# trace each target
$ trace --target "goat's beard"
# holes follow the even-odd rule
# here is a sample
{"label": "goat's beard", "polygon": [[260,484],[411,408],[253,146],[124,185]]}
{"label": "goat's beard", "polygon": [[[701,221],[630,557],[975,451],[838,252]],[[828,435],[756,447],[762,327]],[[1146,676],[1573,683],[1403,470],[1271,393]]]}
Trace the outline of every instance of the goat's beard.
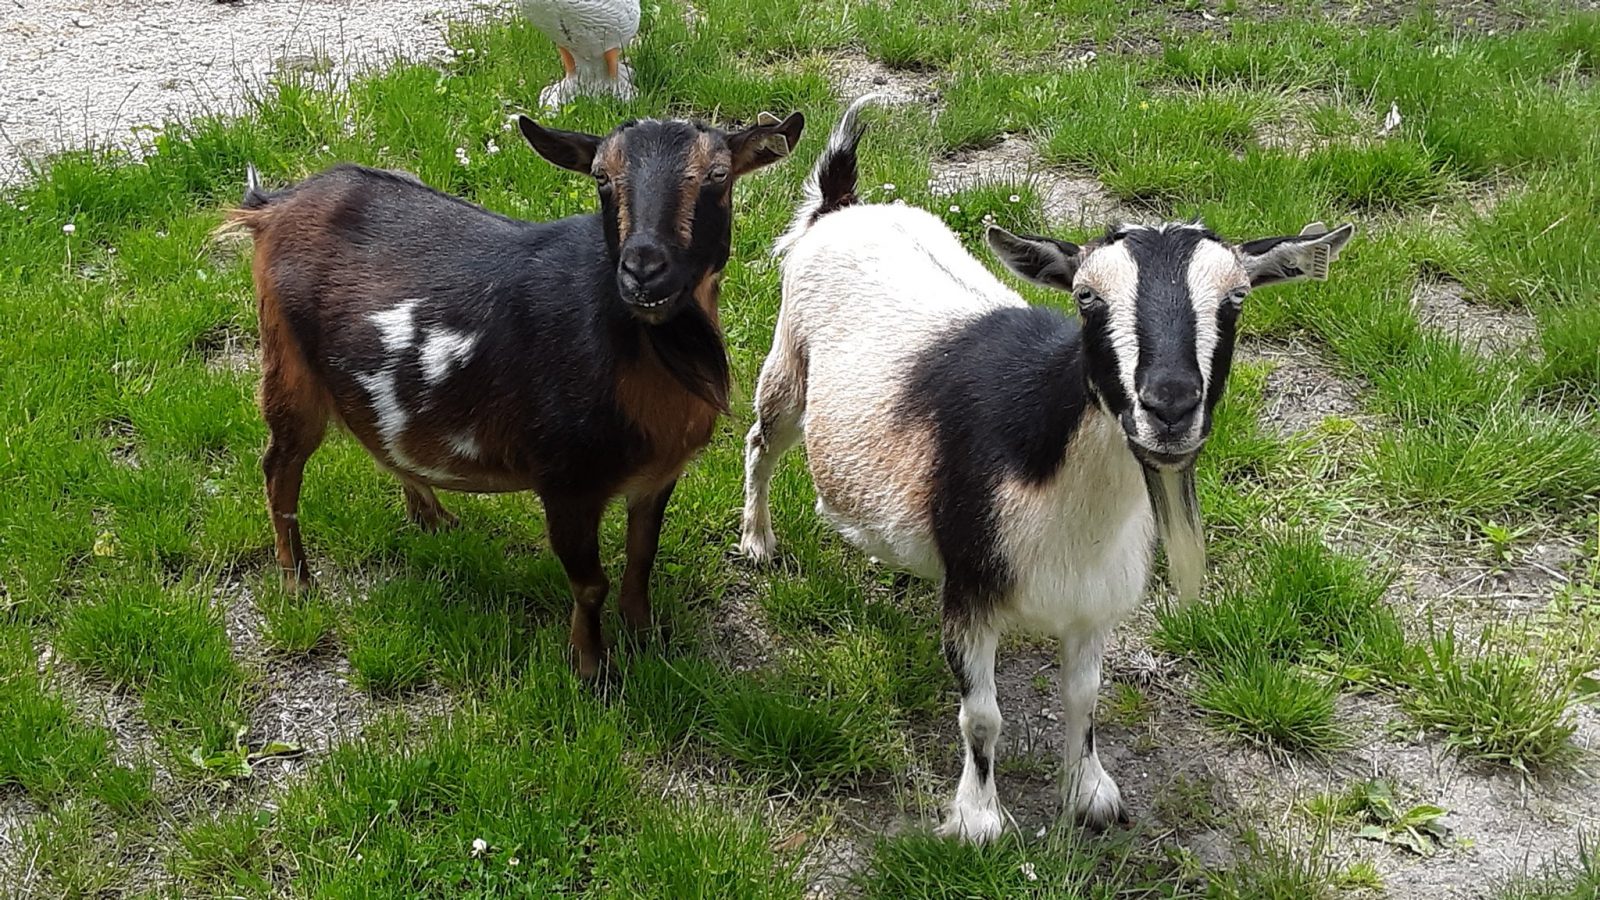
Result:
{"label": "goat's beard", "polygon": [[1196,488],[1194,462],[1179,468],[1159,468],[1146,464],[1142,468],[1160,539],[1167,558],[1168,578],[1181,607],[1198,598],[1205,573],[1206,554]]}

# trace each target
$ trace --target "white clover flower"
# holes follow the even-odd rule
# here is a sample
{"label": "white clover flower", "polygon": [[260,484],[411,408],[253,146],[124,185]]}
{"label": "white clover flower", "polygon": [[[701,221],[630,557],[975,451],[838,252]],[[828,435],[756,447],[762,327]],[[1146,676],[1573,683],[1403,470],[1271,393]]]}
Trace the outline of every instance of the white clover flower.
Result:
{"label": "white clover flower", "polygon": [[458,163],[462,166],[468,166],[471,158],[464,147],[457,147],[455,150],[455,156]]}
{"label": "white clover flower", "polygon": [[896,185],[893,183],[884,183],[881,188],[886,192],[894,192],[896,189]]}
{"label": "white clover flower", "polygon": [[955,204],[951,204],[949,208],[949,212],[953,213],[957,213],[961,212],[961,207]]}
{"label": "white clover flower", "polygon": [[1013,194],[1008,197],[1008,202],[1013,203],[1018,203],[1022,200],[1019,194]]}
{"label": "white clover flower", "polygon": [[475,838],[472,842],[472,856],[476,857],[481,855],[486,852],[488,845],[484,839],[480,838]]}
{"label": "white clover flower", "polygon": [[62,227],[62,232],[66,235],[70,236],[74,234],[76,230],[75,224],[71,222],[67,222]]}
{"label": "white clover flower", "polygon": [[520,865],[520,859],[516,857],[512,857],[508,859],[508,866],[515,867]]}
{"label": "white clover flower", "polygon": [[493,155],[498,153],[500,149],[497,143],[492,138],[486,141],[485,152],[489,155]]}
{"label": "white clover flower", "polygon": [[320,152],[326,153],[330,152],[330,145],[326,144],[322,144],[320,148]]}
{"label": "white clover flower", "polygon": [[1034,865],[1030,862],[1025,862],[1021,864],[1021,873],[1030,881],[1037,881],[1038,879]]}

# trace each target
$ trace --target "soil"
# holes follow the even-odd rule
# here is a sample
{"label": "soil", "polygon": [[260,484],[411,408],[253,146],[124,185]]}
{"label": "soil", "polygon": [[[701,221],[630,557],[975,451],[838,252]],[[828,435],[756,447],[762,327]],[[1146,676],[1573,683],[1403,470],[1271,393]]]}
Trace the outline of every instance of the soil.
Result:
{"label": "soil", "polygon": [[429,58],[446,53],[446,22],[498,8],[496,3],[471,0],[243,0],[223,3],[204,0],[2,0],[6,11],[0,17],[0,81],[7,96],[0,108],[0,185],[24,176],[27,163],[52,150],[89,145],[138,149],[147,130],[169,119],[238,111],[245,97],[276,73],[297,70],[341,78],[394,57]]}
{"label": "soil", "polygon": [[1360,385],[1340,374],[1318,349],[1299,339],[1275,340],[1246,338],[1239,342],[1237,350],[1240,361],[1268,363],[1272,367],[1267,379],[1262,419],[1269,428],[1284,436],[1302,432],[1314,427],[1330,416],[1354,419],[1360,412]]}

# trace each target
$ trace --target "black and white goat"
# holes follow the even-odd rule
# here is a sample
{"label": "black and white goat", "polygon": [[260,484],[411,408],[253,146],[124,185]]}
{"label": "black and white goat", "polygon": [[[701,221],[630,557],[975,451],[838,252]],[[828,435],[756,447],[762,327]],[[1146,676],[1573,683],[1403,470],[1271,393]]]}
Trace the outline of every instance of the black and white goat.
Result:
{"label": "black and white goat", "polygon": [[803,437],[821,515],[867,554],[941,583],[944,651],[962,696],[959,720],[965,747],[964,769],[942,833],[981,843],[1003,829],[992,769],[1002,721],[993,674],[1001,631],[1018,627],[1060,636],[1065,734],[1062,802],[1082,821],[1098,828],[1124,815],[1118,788],[1096,758],[1093,721],[1103,651],[1111,629],[1137,606],[1144,591],[1159,526],[1181,595],[1197,594],[1203,563],[1192,471],[1229,373],[1238,313],[1252,287],[1322,277],[1354,231],[1350,225],[1231,245],[1197,224],[1118,227],[1084,246],[990,228],[987,242],[1007,267],[1028,280],[1074,294],[1080,317],[1030,306],[970,255],[937,217],[910,205],[859,205],[854,195],[859,112],[870,96],[849,107],[817,164],[792,229],[781,242],[783,297],[772,348],[757,384],[756,423],[748,434],[742,550],[760,560],[774,551],[767,492],[777,458]]}

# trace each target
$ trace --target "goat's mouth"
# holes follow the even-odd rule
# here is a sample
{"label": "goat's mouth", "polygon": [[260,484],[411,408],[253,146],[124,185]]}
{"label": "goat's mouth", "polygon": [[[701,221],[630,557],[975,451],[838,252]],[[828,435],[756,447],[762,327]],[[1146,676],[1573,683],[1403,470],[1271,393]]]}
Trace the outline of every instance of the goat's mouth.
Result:
{"label": "goat's mouth", "polygon": [[1178,445],[1149,446],[1129,436],[1128,443],[1131,451],[1141,464],[1148,468],[1160,471],[1179,471],[1193,468],[1198,455],[1204,444],[1203,440],[1186,447]]}
{"label": "goat's mouth", "polygon": [[675,307],[675,302],[679,296],[679,291],[656,295],[642,289],[624,292],[623,298],[630,312],[637,318],[651,324],[658,324],[669,318]]}

